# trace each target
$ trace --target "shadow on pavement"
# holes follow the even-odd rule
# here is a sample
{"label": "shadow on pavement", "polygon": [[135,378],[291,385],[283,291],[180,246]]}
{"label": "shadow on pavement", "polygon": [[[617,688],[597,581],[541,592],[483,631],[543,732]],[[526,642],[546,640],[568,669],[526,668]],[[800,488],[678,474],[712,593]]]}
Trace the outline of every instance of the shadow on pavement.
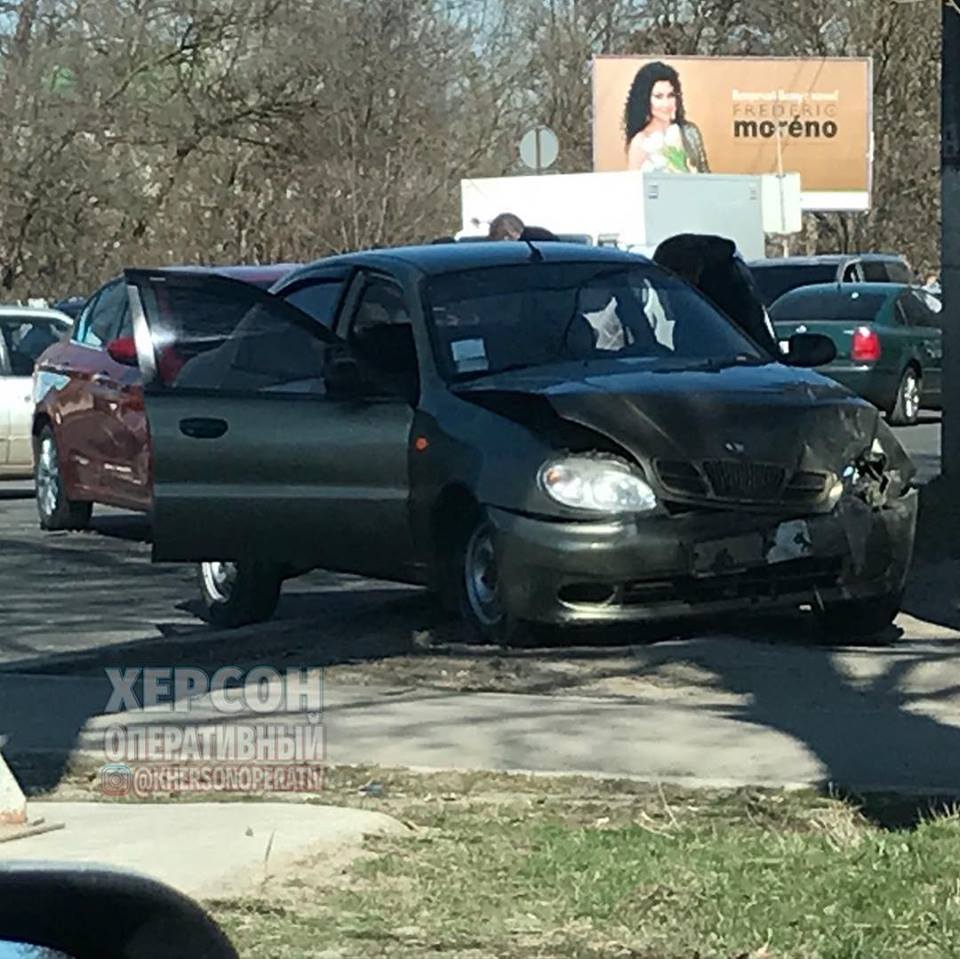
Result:
{"label": "shadow on pavement", "polygon": [[135,513],[125,514],[112,514],[99,516],[95,512],[87,534],[96,534],[113,539],[117,539],[147,544],[152,541],[152,533],[149,519],[144,515]]}
{"label": "shadow on pavement", "polygon": [[[836,648],[821,644],[809,616],[709,623],[709,639],[701,623],[576,637],[599,645],[522,650],[470,646],[458,624],[447,619],[423,591],[322,573],[287,588],[275,622],[227,632],[208,629],[191,618],[192,570],[151,566],[142,545],[150,536],[145,517],[103,516],[87,536],[0,542],[0,549],[22,573],[7,597],[0,649],[17,656],[0,670],[0,734],[10,737],[4,752],[29,788],[49,788],[63,776],[67,756],[88,719],[104,712],[110,689],[104,666],[246,666],[267,663],[276,667],[395,663],[414,670],[396,674],[422,697],[455,696],[459,690],[435,682],[446,661],[467,665],[463,689],[471,689],[470,669],[487,670],[473,687],[542,695],[542,706],[522,697],[506,697],[489,733],[504,756],[530,755],[530,769],[542,763],[542,744],[517,733],[514,722],[535,712],[541,736],[570,749],[594,736],[596,762],[603,754],[603,728],[590,728],[569,712],[560,717],[557,694],[593,696],[599,680],[624,680],[616,701],[649,706],[653,689],[674,707],[707,714],[731,729],[750,727],[779,732],[814,756],[823,771],[820,789],[850,794],[868,816],[884,828],[908,828],[960,792],[960,730],[945,713],[960,699],[960,688],[942,677],[958,669],[953,643],[897,644],[895,631],[876,648]],[[931,569],[948,569],[956,542],[949,528],[955,517],[949,492],[933,483],[923,499],[918,565],[908,593],[907,612],[931,622],[960,627],[956,603],[957,580],[935,580]],[[452,729],[419,722],[391,729],[398,742],[415,735],[444,756]],[[710,702],[676,697],[678,668],[696,675],[691,682]],[[104,631],[140,638],[90,641],[98,626]],[[921,798],[890,799],[883,791],[919,794]],[[497,680],[512,670],[522,677],[514,685]],[[86,641],[85,652],[70,648],[71,637]],[[644,680],[646,692],[629,689],[631,681]],[[753,773],[748,760],[740,773],[748,781]],[[654,731],[661,740],[672,735],[667,728]],[[92,548],[106,539],[116,548]]]}
{"label": "shadow on pavement", "polygon": [[918,517],[917,540],[913,570],[904,601],[904,611],[921,620],[954,629],[960,629],[960,504],[956,484],[941,476],[922,487]]}

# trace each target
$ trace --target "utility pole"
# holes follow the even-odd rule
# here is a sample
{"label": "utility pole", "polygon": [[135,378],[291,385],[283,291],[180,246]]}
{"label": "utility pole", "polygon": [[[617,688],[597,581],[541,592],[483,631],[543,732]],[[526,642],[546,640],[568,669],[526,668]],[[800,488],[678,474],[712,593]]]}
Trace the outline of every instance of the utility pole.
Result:
{"label": "utility pole", "polygon": [[942,0],[941,157],[941,277],[944,325],[943,334],[943,385],[942,472],[956,484],[960,479],[960,5],[954,0]]}

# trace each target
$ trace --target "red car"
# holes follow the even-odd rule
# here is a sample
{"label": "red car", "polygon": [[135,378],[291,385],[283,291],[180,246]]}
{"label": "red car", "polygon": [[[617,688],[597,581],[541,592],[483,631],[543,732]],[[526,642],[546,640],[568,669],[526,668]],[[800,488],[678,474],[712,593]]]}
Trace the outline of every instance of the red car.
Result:
{"label": "red car", "polygon": [[[33,392],[34,411],[32,428],[37,502],[42,529],[83,529],[89,521],[94,502],[139,511],[149,511],[152,502],[151,463],[149,437],[125,283],[121,277],[106,284],[87,301],[69,338],[50,346],[36,361]],[[204,267],[187,268],[242,280],[266,290],[299,264],[274,264],[259,266]]]}

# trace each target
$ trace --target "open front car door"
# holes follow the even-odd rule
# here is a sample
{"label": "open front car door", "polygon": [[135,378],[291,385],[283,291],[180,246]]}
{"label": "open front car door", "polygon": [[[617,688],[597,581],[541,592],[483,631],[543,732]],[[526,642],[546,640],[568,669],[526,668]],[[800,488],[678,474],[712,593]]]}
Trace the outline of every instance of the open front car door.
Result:
{"label": "open front car door", "polygon": [[376,410],[359,397],[346,401],[329,395],[326,378],[331,360],[342,352],[330,331],[283,300],[240,281],[171,270],[127,270],[126,275],[138,358],[143,374],[152,450],[154,560],[185,561],[254,559],[309,569],[315,566],[342,568],[338,560],[348,541],[378,528],[382,536],[406,524],[407,446],[412,410],[390,424],[392,442],[376,424]]}

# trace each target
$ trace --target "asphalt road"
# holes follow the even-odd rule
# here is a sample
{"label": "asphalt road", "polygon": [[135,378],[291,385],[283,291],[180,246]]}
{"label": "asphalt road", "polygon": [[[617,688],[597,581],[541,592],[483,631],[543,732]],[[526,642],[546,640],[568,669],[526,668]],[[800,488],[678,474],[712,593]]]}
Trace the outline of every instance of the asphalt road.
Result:
{"label": "asphalt road", "polygon": [[940,464],[941,414],[929,412],[922,415],[921,420],[916,426],[895,428],[895,432],[911,456],[918,468],[920,481],[925,483],[939,474]]}
{"label": "asphalt road", "polygon": [[[353,577],[317,572],[286,584],[279,610],[271,623],[216,633],[198,619],[193,567],[150,564],[148,523],[139,515],[96,506],[91,530],[81,533],[42,533],[38,527],[30,483],[1,482],[0,491],[0,666],[46,671],[75,670],[75,654],[109,647],[114,661],[122,648],[141,665],[145,656],[155,656],[164,666],[188,654],[194,665],[263,661],[266,655],[277,665],[293,661],[319,663],[403,653],[430,632],[461,638],[457,625],[443,621],[431,600],[421,590]],[[918,426],[896,430],[918,465],[923,481],[938,474],[940,417],[929,416]]]}
{"label": "asphalt road", "polygon": [[[0,745],[21,781],[38,790],[63,782],[68,755],[81,748],[103,756],[101,721],[111,690],[103,667],[194,666],[212,671],[221,666],[325,666],[324,715],[328,756],[333,763],[576,771],[692,783],[836,783],[865,788],[960,791],[960,741],[960,606],[955,599],[960,563],[915,567],[901,617],[881,648],[824,646],[809,617],[709,622],[659,634],[641,626],[594,645],[511,651],[467,645],[460,624],[443,617],[423,590],[319,572],[288,583],[273,621],[232,631],[215,631],[198,620],[193,567],[151,565],[148,524],[138,515],[97,508],[89,532],[52,534],[39,531],[30,484],[0,483]],[[940,424],[934,418],[899,432],[927,480],[936,474]]]}

